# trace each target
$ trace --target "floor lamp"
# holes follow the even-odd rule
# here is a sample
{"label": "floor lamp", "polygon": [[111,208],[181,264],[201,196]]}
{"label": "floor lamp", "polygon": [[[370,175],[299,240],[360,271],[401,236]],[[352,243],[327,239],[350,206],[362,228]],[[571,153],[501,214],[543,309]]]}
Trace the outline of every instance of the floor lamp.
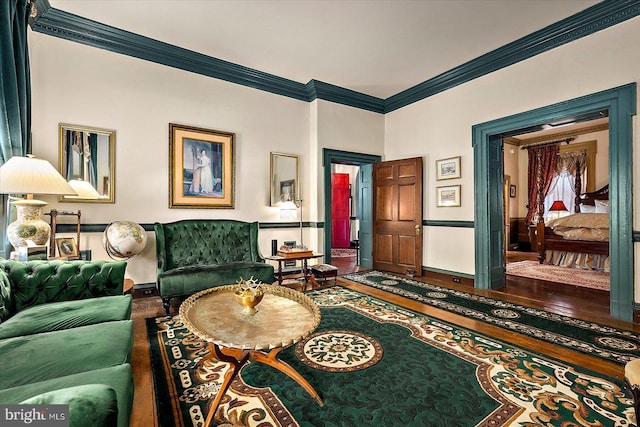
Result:
{"label": "floor lamp", "polygon": [[296,206],[299,207],[300,211],[300,247],[304,247],[303,240],[303,227],[302,208],[303,199],[299,199],[295,201]]}

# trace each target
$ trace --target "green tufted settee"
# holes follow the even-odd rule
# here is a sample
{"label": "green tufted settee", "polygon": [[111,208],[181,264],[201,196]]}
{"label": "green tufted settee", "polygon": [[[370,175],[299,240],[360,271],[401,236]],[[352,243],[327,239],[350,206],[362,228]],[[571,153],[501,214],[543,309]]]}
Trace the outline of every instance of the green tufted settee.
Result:
{"label": "green tufted settee", "polygon": [[46,405],[57,404],[69,405],[69,426],[128,426],[133,398],[133,378],[130,364],[133,341],[131,314],[131,296],[122,294],[126,262],[99,261],[35,261],[23,262],[0,260],[0,354],[2,358],[2,373],[0,377],[0,404]]}
{"label": "green tufted settee", "polygon": [[167,223],[155,223],[157,266],[157,285],[165,310],[169,312],[170,298],[189,295],[201,290],[217,286],[237,283],[241,278],[246,279],[254,278],[264,283],[274,283],[274,267],[266,263],[258,249],[258,223],[232,220],[191,219]]}

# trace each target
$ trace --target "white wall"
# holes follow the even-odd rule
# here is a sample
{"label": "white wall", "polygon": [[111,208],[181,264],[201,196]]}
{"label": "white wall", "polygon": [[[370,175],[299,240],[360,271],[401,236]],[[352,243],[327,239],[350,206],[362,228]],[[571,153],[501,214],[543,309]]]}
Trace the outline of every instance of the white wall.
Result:
{"label": "white wall", "polygon": [[[351,151],[382,154],[384,115],[322,101],[307,103],[63,40],[29,31],[33,106],[33,150],[35,155],[48,160],[58,167],[58,123],[68,123],[116,130],[115,204],[61,203],[55,198],[45,198],[53,209],[82,211],[82,222],[88,224],[107,224],[116,220],[129,220],[141,223],[166,222],[189,218],[228,218],[246,221],[281,222],[278,208],[269,206],[269,174],[270,152],[297,154],[300,158],[300,186],[304,221],[324,221],[322,199],[322,148],[327,147]],[[236,133],[235,179],[235,209],[168,209],[169,122]],[[128,262],[127,275],[137,283],[154,282],[156,265],[154,232],[148,232],[148,243],[144,253]],[[270,255],[271,239],[300,241],[299,228],[285,229],[260,229],[260,250],[265,255]],[[93,259],[108,259],[101,242],[101,233],[82,233],[82,249],[91,249]],[[313,250],[322,251],[322,229],[304,229],[304,242]]]}
{"label": "white wall", "polygon": [[[301,155],[301,171],[309,166],[309,104],[237,85],[31,32],[30,38],[33,108],[33,150],[35,155],[45,158],[58,167],[58,122],[116,129],[115,204],[61,203],[49,197],[50,206],[62,210],[82,210],[82,223],[105,224],[117,220],[130,220],[142,223],[165,222],[188,218],[229,218],[247,221],[279,222],[279,210],[269,206],[269,175],[270,151]],[[235,180],[235,209],[168,209],[168,127],[169,123],[177,123],[236,133]],[[137,283],[155,282],[155,242],[150,231],[148,244],[142,255],[129,261],[127,275]],[[267,230],[260,231],[260,244],[263,254],[269,255],[271,238],[282,240],[298,236],[297,230]],[[108,259],[102,247],[100,234],[83,233],[83,247],[92,249],[94,259]],[[301,180],[302,197],[308,197],[309,180],[303,173]]]}
{"label": "white wall", "polygon": [[[640,18],[636,18],[485,76],[385,115],[385,158],[389,160],[423,155],[425,160],[424,217],[431,220],[474,220],[474,206],[473,157],[471,130],[473,125],[560,102],[640,80]],[[474,274],[474,241],[472,228],[464,230],[441,227],[429,227],[425,232],[423,266]],[[435,180],[435,160],[462,155],[462,178],[451,184],[462,184],[462,206],[458,208],[436,208],[435,187],[443,184]],[[638,122],[635,118],[634,147],[638,140]],[[638,188],[638,172],[634,171],[634,188]],[[639,197],[634,197],[634,212],[639,208]],[[633,229],[638,229],[640,221],[635,215]],[[634,151],[634,164],[638,164],[638,150]]]}
{"label": "white wall", "polygon": [[[382,156],[384,149],[384,115],[321,100],[317,100],[312,103],[311,128],[311,155],[312,167],[309,171],[311,185],[310,190],[311,196],[312,211],[316,213],[315,220],[324,222],[324,168],[322,164],[322,153],[325,148],[344,151]],[[312,230],[311,240],[316,242],[318,249],[323,248],[324,234],[323,229]]]}

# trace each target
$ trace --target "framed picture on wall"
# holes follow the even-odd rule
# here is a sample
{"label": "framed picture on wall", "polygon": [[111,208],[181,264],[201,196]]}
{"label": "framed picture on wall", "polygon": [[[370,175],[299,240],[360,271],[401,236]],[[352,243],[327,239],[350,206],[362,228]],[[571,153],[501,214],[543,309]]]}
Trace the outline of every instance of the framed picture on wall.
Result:
{"label": "framed picture on wall", "polygon": [[461,156],[451,158],[438,160],[436,162],[436,179],[441,180],[461,178]]}
{"label": "framed picture on wall", "polygon": [[436,195],[437,207],[457,207],[461,206],[461,201],[460,197],[461,187],[460,185],[455,185],[453,186],[444,186],[436,188]]}
{"label": "framed picture on wall", "polygon": [[169,208],[234,208],[235,160],[234,133],[224,132],[169,123]]}

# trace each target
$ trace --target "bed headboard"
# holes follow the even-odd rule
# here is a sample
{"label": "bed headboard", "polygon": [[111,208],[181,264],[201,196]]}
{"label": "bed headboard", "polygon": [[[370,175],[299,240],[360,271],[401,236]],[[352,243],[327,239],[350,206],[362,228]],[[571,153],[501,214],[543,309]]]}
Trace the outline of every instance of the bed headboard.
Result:
{"label": "bed headboard", "polygon": [[[580,204],[591,205],[595,205],[595,200],[609,200],[609,191],[608,184],[603,187],[593,192],[588,192],[581,195],[580,200]],[[579,212],[579,206],[576,206],[576,212]]]}

